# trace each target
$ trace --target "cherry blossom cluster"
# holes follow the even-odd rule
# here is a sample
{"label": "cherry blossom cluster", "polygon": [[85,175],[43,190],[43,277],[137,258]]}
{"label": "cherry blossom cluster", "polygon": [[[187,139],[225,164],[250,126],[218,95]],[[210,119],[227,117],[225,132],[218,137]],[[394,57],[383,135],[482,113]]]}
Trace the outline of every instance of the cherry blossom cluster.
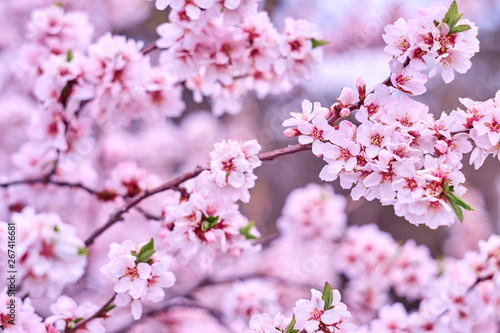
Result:
{"label": "cherry blossom cluster", "polygon": [[[16,245],[18,261],[16,263],[18,277],[21,281],[19,295],[28,296],[37,298],[43,296],[55,297],[61,294],[64,287],[75,282],[83,275],[87,260],[87,250],[82,240],[77,236],[75,227],[64,223],[56,213],[42,213],[36,214],[33,208],[27,207],[21,212],[12,214],[12,222],[17,227]],[[0,222],[3,226],[7,222]]]}
{"label": "cherry blossom cluster", "polygon": [[[0,294],[0,304],[2,304],[0,311],[0,325],[4,328],[6,333],[23,333],[27,332],[34,333],[59,333],[74,328],[77,323],[92,315],[96,312],[97,307],[88,301],[79,305],[71,298],[65,295],[58,297],[57,302],[50,305],[51,316],[43,319],[36,313],[29,297],[22,299],[18,297],[14,298],[16,306],[16,318],[14,326],[10,323],[9,310],[7,306],[11,304],[11,298],[7,295],[7,290],[3,290]],[[101,320],[93,320],[80,327],[78,332],[85,333],[101,333],[106,332]]]}
{"label": "cherry blossom cluster", "polygon": [[[24,87],[39,103],[30,120],[29,140],[24,142],[12,158],[14,164],[22,175],[36,176],[47,173],[54,162],[68,160],[80,143],[96,137],[100,132],[129,125],[133,120],[140,119],[150,122],[181,115],[185,107],[181,94],[183,87],[193,91],[195,100],[200,102],[204,95],[212,99],[213,112],[217,115],[240,112],[242,95],[254,89],[259,97],[289,90],[301,78],[311,79],[311,67],[320,63],[323,42],[316,26],[304,20],[286,19],[283,33],[278,33],[265,12],[257,12],[256,1],[242,1],[231,5],[212,2],[211,14],[201,15],[198,20],[189,19],[173,20],[158,27],[161,38],[156,42],[157,47],[168,48],[160,54],[159,64],[154,64],[148,56],[142,42],[106,33],[93,42],[93,29],[88,16],[84,12],[66,11],[59,5],[34,10],[29,25],[28,41],[22,46],[16,65],[16,75],[20,80],[29,78],[30,84]],[[199,8],[192,3],[173,1],[174,8]],[[239,18],[234,26],[227,18],[232,15]],[[223,14],[219,5],[228,6]],[[65,176],[63,171],[59,169],[59,176]],[[209,2],[201,7],[205,10]],[[176,16],[174,9],[170,15]]]}
{"label": "cherry blossom cluster", "polygon": [[[98,310],[97,306],[89,302],[85,302],[79,305],[70,297],[63,295],[57,299],[56,303],[51,304],[50,308],[52,315],[46,318],[44,321],[48,333],[64,332],[65,330],[74,328],[76,324],[94,314]],[[103,325],[102,320],[93,320],[82,326],[78,331],[84,333],[102,333],[106,332],[105,328]]]}
{"label": "cherry blossom cluster", "polygon": [[[360,325],[358,332],[497,332],[500,318],[498,310],[500,299],[498,288],[500,267],[499,263],[500,245],[500,236],[491,235],[488,240],[479,240],[478,251],[472,250],[467,252],[461,260],[447,257],[436,260],[431,257],[429,249],[423,245],[418,245],[411,239],[400,245],[388,233],[380,231],[374,223],[362,226],[350,226],[342,237],[337,240],[337,248],[328,253],[331,261],[329,268],[345,277],[345,284],[338,282],[354,324]],[[291,320],[268,310],[265,314],[253,316],[250,322],[250,332],[287,332],[286,327]],[[298,324],[301,313],[297,311],[298,304],[306,301],[302,300],[297,302],[293,312]],[[304,241],[314,245],[315,240],[308,239]],[[316,325],[310,318],[309,325]],[[322,295],[316,291],[316,299]],[[395,302],[402,300],[405,304]],[[306,326],[305,331],[310,332]]]}
{"label": "cherry blossom cluster", "polygon": [[117,293],[115,299],[114,304],[121,307],[130,304],[133,317],[137,320],[142,316],[142,301],[158,302],[164,299],[165,293],[163,288],[168,288],[173,286],[176,279],[174,274],[168,270],[170,265],[170,257],[156,253],[153,238],[148,243],[136,245],[133,241],[128,240],[123,242],[122,244],[112,243],[108,255],[110,262],[101,268],[102,274],[108,274],[113,278],[118,279],[114,285],[114,291]]}
{"label": "cherry blossom cluster", "polygon": [[149,173],[144,169],[139,167],[135,161],[125,161],[120,163],[110,171],[110,176],[104,190],[99,193],[100,198],[105,201],[114,199],[117,196],[132,198],[145,190],[153,188],[160,185],[161,181],[159,177],[151,173]]}
{"label": "cherry blossom cluster", "polygon": [[333,188],[329,185],[321,185],[314,183],[310,183],[306,187],[295,189],[288,195],[280,217],[276,223],[282,237],[289,237],[297,241],[304,241],[322,239],[329,241],[340,238],[344,234],[347,221],[347,216],[345,213],[346,201],[345,197],[334,193]]}
{"label": "cherry blossom cluster", "polygon": [[469,137],[475,145],[470,157],[470,164],[474,165],[475,169],[479,169],[482,165],[489,154],[500,159],[499,151],[500,143],[500,92],[496,92],[495,98],[482,102],[464,98],[460,99],[461,103],[466,107],[466,110],[458,109],[452,113],[455,116],[454,131],[459,132],[469,133]]}
{"label": "cherry blossom cluster", "polygon": [[334,332],[338,330],[351,331],[356,331],[356,326],[349,322],[351,315],[345,304],[340,301],[341,297],[340,292],[332,287],[326,282],[323,292],[311,288],[311,300],[301,299],[297,301],[293,310],[293,318],[287,318],[279,314],[272,318],[266,313],[252,316],[249,324],[250,328],[249,332],[274,333],[279,333],[297,332],[303,329],[306,332]]}
{"label": "cherry blossom cluster", "polygon": [[252,170],[262,164],[257,155],[261,148],[256,140],[240,142],[233,140],[219,142],[214,145],[215,150],[210,153],[211,160],[210,169],[203,172],[197,177],[186,183],[185,192],[176,192],[172,194],[163,206],[164,226],[160,234],[168,251],[175,255],[178,260],[184,264],[191,262],[194,268],[200,268],[202,263],[211,263],[222,256],[239,257],[244,250],[258,250],[250,241],[260,236],[253,222],[242,215],[236,202],[240,200],[247,203],[250,197],[248,189],[254,187],[256,177]]}
{"label": "cherry blossom cluster", "polygon": [[35,309],[31,303],[31,299],[28,297],[23,300],[19,297],[13,298],[16,305],[16,320],[14,325],[8,322],[13,318],[9,317],[10,311],[9,307],[12,298],[7,295],[7,287],[5,287],[0,294],[0,302],[1,306],[0,311],[0,325],[4,328],[6,333],[23,333],[27,332],[40,333],[47,333],[46,326],[42,323],[42,319],[39,315],[35,313]]}
{"label": "cherry blossom cluster", "polygon": [[[175,10],[170,11],[170,22],[159,25],[157,31],[161,37],[156,43],[157,47],[168,49],[161,53],[159,62],[180,80],[185,80],[186,87],[193,91],[195,101],[201,102],[204,95],[213,101],[212,110],[217,116],[227,112],[233,114],[241,111],[241,97],[248,91],[255,91],[258,97],[262,98],[271,93],[276,94],[287,91],[302,78],[311,79],[311,69],[322,61],[322,51],[320,46],[325,45],[318,28],[310,22],[303,20],[286,19],[283,33],[277,32],[266,12],[250,11],[238,25],[232,25],[222,18],[227,16],[227,11],[217,10],[218,16],[209,15],[209,9],[196,19],[191,19],[191,15]],[[186,2],[188,8],[197,8],[193,2]],[[238,7],[248,8],[243,0]]]}
{"label": "cherry blossom cluster", "polygon": [[[313,153],[324,158],[327,164],[320,173],[320,178],[327,181],[332,181],[339,177],[343,188],[352,188],[351,196],[355,199],[364,197],[370,200],[377,198],[384,205],[394,205],[396,214],[415,224],[425,224],[432,228],[436,228],[441,225],[451,225],[457,218],[462,219],[462,209],[472,208],[459,197],[467,190],[461,184],[466,180],[460,171],[462,155],[470,151],[471,147],[466,133],[452,133],[452,126],[457,119],[453,112],[449,117],[444,113],[438,121],[434,119],[427,106],[404,95],[399,98],[393,97],[390,87],[380,84],[375,87],[374,91],[366,96],[356,115],[356,119],[360,122],[359,126],[348,120],[341,121],[339,125],[330,125],[324,115],[326,110],[318,105],[313,109],[309,101],[303,102],[303,112],[284,122],[284,126],[297,126],[284,132],[290,136],[299,136],[299,142],[303,144],[312,143]],[[354,97],[346,98],[347,94],[343,93],[339,101],[332,109],[354,104]]]}
{"label": "cherry blossom cluster", "polygon": [[[355,199],[364,197],[370,200],[377,198],[384,205],[393,205],[398,216],[402,216],[413,224],[425,224],[433,229],[463,219],[462,209],[473,209],[460,196],[465,193],[464,176],[460,171],[462,155],[472,150],[467,129],[458,125],[467,123],[464,115],[453,111],[450,115],[444,113],[436,120],[427,106],[404,95],[396,97],[397,89],[416,95],[415,89],[403,89],[393,72],[390,82],[376,85],[368,94],[363,79],[359,78],[356,86],[358,93],[347,87],[342,90],[337,102],[329,110],[318,103],[313,104],[306,100],[302,103],[302,113],[292,113],[292,118],[285,120],[282,125],[289,127],[284,133],[290,137],[299,136],[300,144],[312,144],[312,151],[317,156],[322,156],[327,163],[319,175],[322,180],[332,181],[339,177],[342,188],[352,188],[351,196]],[[425,16],[437,33],[439,24],[451,28],[448,38],[436,34],[442,42],[452,37],[454,41],[468,41],[456,45],[478,45],[475,36],[478,32],[467,25],[453,26],[461,19],[454,2],[447,13],[444,5],[435,5],[430,9],[421,11],[423,16],[408,26],[422,27],[427,26],[421,22]],[[494,122],[485,120],[490,126],[484,125],[479,133],[484,142],[487,127],[490,133],[496,133]],[[344,119],[355,109],[359,109],[355,117],[359,125]],[[407,64],[399,63],[402,71],[412,71],[414,59]],[[473,159],[483,158],[488,154],[476,149]],[[417,38],[410,34],[411,38],[399,41],[405,45]],[[418,76],[412,73],[408,76],[415,79],[406,83],[415,85]],[[391,27],[387,30],[399,35],[401,31]],[[442,47],[445,56],[454,50]],[[476,129],[469,134],[474,140]],[[422,85],[419,91],[423,93],[426,88]],[[339,124],[335,124],[339,119],[343,120]],[[492,144],[496,137],[492,134]]]}
{"label": "cherry blossom cluster", "polygon": [[[86,13],[78,12],[65,12],[61,6],[53,6],[34,10],[29,25],[28,42],[23,45],[19,59],[19,68],[16,72],[19,77],[34,83],[27,87],[40,104],[33,108],[30,125],[27,132],[29,139],[22,144],[17,153],[12,156],[13,163],[23,175],[35,175],[46,174],[55,161],[65,161],[82,142],[88,142],[92,136],[96,135],[94,125],[109,129],[114,126],[123,126],[138,118],[156,120],[180,115],[184,108],[184,104],[181,99],[181,87],[175,85],[174,78],[159,67],[154,68],[148,56],[141,53],[142,43],[122,36],[114,36],[107,33],[91,44],[93,28]],[[65,176],[64,169],[58,169],[58,176]]]}
{"label": "cherry blossom cluster", "polygon": [[392,288],[397,296],[412,301],[423,298],[423,292],[437,277],[438,265],[430,255],[429,249],[423,245],[418,245],[411,239],[405,242],[402,246],[397,244],[390,234],[379,230],[375,224],[369,224],[361,227],[355,226],[349,227],[336,252],[333,265],[338,272],[346,276],[349,280],[344,290],[347,303],[359,322],[365,322],[373,318],[381,307],[388,304],[390,300],[389,293]]}
{"label": "cherry blossom cluster", "polygon": [[[428,77],[420,72],[428,67],[429,62],[434,63],[428,75],[433,78],[441,68],[442,79],[447,83],[451,82],[454,78],[454,71],[464,73],[471,68],[470,58],[479,50],[479,42],[476,37],[478,30],[471,21],[461,18],[463,14],[459,14],[455,0],[448,9],[443,3],[436,3],[425,9],[421,9],[416,17],[407,21],[401,18],[393,24],[385,27],[384,41],[388,44],[384,50],[395,58],[390,62],[391,74],[391,83],[399,90],[415,95],[420,95],[426,91],[425,84]],[[409,66],[404,67],[404,62],[409,60]]]}
{"label": "cherry blossom cluster", "polygon": [[488,240],[479,242],[479,252],[473,251],[467,252],[463,259],[459,260],[448,259],[442,267],[443,273],[427,288],[423,291],[424,296],[417,311],[409,313],[401,303],[385,306],[380,309],[378,317],[369,324],[360,328],[359,332],[494,332],[498,332],[498,322],[500,318],[498,307],[500,301],[498,263],[500,244],[499,235],[492,235]]}
{"label": "cherry blossom cluster", "polygon": [[168,7],[172,7],[169,16],[170,21],[186,21],[197,20],[205,16],[214,17],[223,16],[225,22],[229,24],[236,24],[246,17],[257,12],[257,7],[259,0],[227,0],[222,1],[208,0],[196,0],[192,1],[180,0],[155,0],[155,5],[158,10],[164,10]]}
{"label": "cherry blossom cluster", "polygon": [[234,282],[225,292],[222,297],[221,310],[230,323],[232,329],[237,332],[244,332],[248,327],[249,320],[251,319],[252,315],[265,313],[271,316],[277,315],[283,310],[279,300],[279,293],[276,287],[268,281],[260,279],[253,279],[251,280]]}

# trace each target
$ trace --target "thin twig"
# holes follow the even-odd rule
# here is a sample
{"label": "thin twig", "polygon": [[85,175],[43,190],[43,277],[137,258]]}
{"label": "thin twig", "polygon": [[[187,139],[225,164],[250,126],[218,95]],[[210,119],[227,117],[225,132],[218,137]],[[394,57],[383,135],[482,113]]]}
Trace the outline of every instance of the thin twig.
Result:
{"label": "thin twig", "polygon": [[[209,168],[198,166],[191,171],[181,175],[151,190],[147,190],[138,195],[116,211],[111,215],[106,223],[89,236],[85,242],[85,246],[90,246],[97,237],[117,222],[123,220],[123,215],[142,201],[147,198],[155,194],[171,189],[176,189],[182,183],[199,175],[203,171]],[[312,149],[312,144],[305,145],[297,144],[288,147],[279,149],[269,152],[258,154],[257,157],[263,161],[271,161],[281,156],[292,154],[298,152]]]}
{"label": "thin twig", "polygon": [[187,180],[195,177],[203,171],[207,169],[207,167],[202,167],[198,166],[191,171],[181,175],[151,190],[146,190],[133,198],[127,203],[118,209],[109,217],[107,222],[102,226],[92,233],[92,235],[88,237],[85,243],[87,247],[91,245],[97,237],[105,231],[114,224],[119,221],[123,220],[123,215],[142,201],[147,198],[155,194],[171,189]]}
{"label": "thin twig", "polygon": [[303,145],[299,144],[295,144],[297,145],[292,145],[285,148],[283,148],[259,154],[256,156],[262,161],[271,161],[279,157],[287,155],[296,153],[301,151],[310,150],[312,149],[312,144]]}
{"label": "thin twig", "polygon": [[107,311],[106,312],[107,307],[113,303],[117,294],[115,293],[104,305],[91,316],[77,323],[74,328],[66,329],[65,332],[67,333],[71,333],[77,331],[78,329],[83,327],[89,322],[96,318],[98,318],[104,316]]}
{"label": "thin twig", "polygon": [[142,48],[140,52],[145,55],[159,48],[156,45],[156,40],[149,43]]}
{"label": "thin twig", "polygon": [[163,219],[162,218],[161,216],[157,216],[150,213],[143,209],[143,208],[136,206],[135,209],[136,210],[143,215],[146,219],[151,220],[159,221]]}
{"label": "thin twig", "polygon": [[87,192],[92,195],[97,195],[98,191],[97,191],[86,186],[81,183],[73,183],[62,181],[57,181],[49,179],[49,174],[48,174],[40,178],[18,180],[5,183],[0,183],[0,187],[7,188],[11,186],[20,185],[44,184],[49,184],[62,187],[75,188],[83,189]]}

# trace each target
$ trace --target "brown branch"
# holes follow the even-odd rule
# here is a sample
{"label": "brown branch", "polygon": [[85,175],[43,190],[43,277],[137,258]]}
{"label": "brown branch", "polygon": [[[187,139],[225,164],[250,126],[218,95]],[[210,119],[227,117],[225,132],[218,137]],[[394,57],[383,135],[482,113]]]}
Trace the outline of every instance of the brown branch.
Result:
{"label": "brown branch", "polygon": [[312,149],[312,144],[303,145],[299,144],[295,144],[297,145],[292,145],[285,148],[283,148],[259,154],[256,156],[262,161],[271,161],[279,157],[291,154],[298,152]]}
{"label": "brown branch", "polygon": [[137,206],[133,208],[137,211],[143,215],[146,219],[151,220],[159,221],[162,220],[161,216],[157,216],[153,214],[148,212],[142,208]]}
{"label": "brown branch", "polygon": [[92,195],[97,195],[98,191],[92,189],[86,186],[81,183],[71,183],[63,181],[56,181],[50,179],[50,174],[46,175],[41,178],[39,178],[20,180],[4,183],[0,183],[0,187],[7,188],[11,186],[20,185],[44,184],[49,184],[59,186],[61,187],[76,188],[82,189]]}
{"label": "brown branch", "polygon": [[466,294],[470,292],[473,289],[480,283],[484,281],[490,280],[493,279],[494,275],[495,274],[491,274],[483,277],[478,277],[474,283],[470,286],[466,292]]}
{"label": "brown branch", "polygon": [[140,51],[141,53],[145,55],[159,48],[156,45],[156,41],[157,40],[153,41],[144,46]]}
{"label": "brown branch", "polygon": [[88,323],[94,319],[101,317],[105,317],[107,310],[106,312],[107,307],[113,303],[117,294],[115,293],[104,305],[91,316],[77,323],[74,328],[68,328],[64,331],[67,333],[72,333],[77,331],[78,329],[82,328]]}
{"label": "brown branch", "polygon": [[191,171],[181,175],[151,190],[147,190],[138,195],[133,198],[127,203],[121,207],[117,210],[111,215],[106,223],[89,236],[85,242],[85,245],[88,246],[92,244],[97,237],[114,224],[119,221],[123,220],[123,215],[129,211],[132,208],[145,199],[155,194],[171,189],[187,180],[195,177],[203,171],[209,169],[206,167],[202,167],[198,166]]}
{"label": "brown branch", "polygon": [[[203,167],[199,166],[191,171],[181,175],[165,183],[158,187],[151,190],[147,190],[138,195],[131,200],[112,214],[106,223],[89,236],[85,242],[86,247],[92,245],[95,239],[106,230],[117,222],[123,220],[123,215],[129,211],[132,208],[145,199],[155,194],[171,189],[176,189],[182,183],[199,175],[203,171],[208,169],[208,167]],[[264,153],[258,154],[257,157],[263,161],[270,161],[279,157],[302,151],[309,150],[312,148],[312,144],[304,145],[297,144],[292,146]]]}

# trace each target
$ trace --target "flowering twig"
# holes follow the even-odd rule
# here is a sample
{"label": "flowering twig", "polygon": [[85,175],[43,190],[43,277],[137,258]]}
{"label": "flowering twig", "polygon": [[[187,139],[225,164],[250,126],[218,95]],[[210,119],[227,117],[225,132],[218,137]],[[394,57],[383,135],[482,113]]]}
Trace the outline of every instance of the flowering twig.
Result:
{"label": "flowering twig", "polygon": [[77,188],[83,189],[87,192],[92,195],[97,195],[98,191],[92,189],[86,186],[81,183],[72,183],[63,181],[59,181],[51,180],[51,175],[50,173],[40,178],[38,178],[19,180],[4,183],[0,183],[0,187],[7,188],[11,186],[20,185],[44,184],[49,184],[62,187]]}
{"label": "flowering twig", "polygon": [[114,301],[117,294],[115,293],[104,305],[91,316],[77,323],[74,328],[67,329],[66,328],[65,333],[71,333],[75,332],[80,328],[84,327],[86,324],[94,319],[101,317],[105,317],[108,308]]}
{"label": "flowering twig", "polygon": [[203,171],[207,169],[207,167],[202,167],[198,166],[191,171],[181,175],[151,190],[146,190],[140,194],[136,196],[130,201],[116,211],[111,215],[106,223],[98,229],[85,241],[85,245],[88,246],[92,244],[96,238],[111,226],[117,222],[123,220],[123,215],[129,211],[132,208],[145,199],[155,194],[165,191],[174,187],[182,183],[187,180],[195,177]]}
{"label": "flowering twig", "polygon": [[283,148],[259,154],[256,156],[262,161],[271,161],[279,157],[287,155],[296,153],[302,151],[311,150],[313,145],[309,144],[305,145],[297,144],[296,145],[292,145],[285,148]]}
{"label": "flowering twig", "polygon": [[[170,189],[174,189],[184,182],[199,175],[203,171],[208,169],[208,167],[197,166],[196,168],[173,179],[153,189],[145,191],[135,197],[111,215],[106,223],[98,229],[85,241],[85,245],[88,246],[92,244],[97,237],[114,224],[119,221],[123,220],[123,215],[142,201],[147,198],[153,195]],[[264,153],[258,154],[257,157],[262,161],[270,161],[279,157],[311,149],[312,145],[305,145],[298,144]]]}

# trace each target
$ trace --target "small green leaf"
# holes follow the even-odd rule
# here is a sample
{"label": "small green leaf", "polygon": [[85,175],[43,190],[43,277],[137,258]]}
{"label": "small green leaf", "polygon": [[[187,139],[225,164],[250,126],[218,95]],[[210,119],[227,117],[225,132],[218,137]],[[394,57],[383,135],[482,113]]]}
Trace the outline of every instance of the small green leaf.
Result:
{"label": "small green leaf", "polygon": [[255,221],[249,221],[247,225],[246,226],[239,229],[239,233],[244,236],[247,240],[256,239],[258,238],[256,237],[250,233],[251,229],[255,226]]}
{"label": "small green leaf", "polygon": [[151,240],[140,249],[139,254],[138,254],[134,251],[132,251],[132,255],[136,256],[136,263],[147,262],[151,259],[151,257],[156,251],[154,247],[154,241],[152,237]]}
{"label": "small green leaf", "polygon": [[452,193],[448,193],[450,194],[445,194],[445,196],[452,207],[460,222],[463,222],[463,213],[461,209],[455,200]]}
{"label": "small green leaf", "polygon": [[284,333],[296,333],[300,330],[297,329],[294,329],[294,327],[296,323],[295,314],[294,314],[291,321],[286,327]]}
{"label": "small green leaf", "polygon": [[448,35],[465,31],[466,31],[472,28],[468,25],[462,25],[456,26],[456,25],[463,15],[458,12],[458,7],[456,1],[452,1],[454,2],[450,5],[450,7],[443,20],[443,22],[447,24],[450,30],[449,31]]}
{"label": "small green leaf", "polygon": [[62,106],[66,107],[67,101],[71,93],[73,82],[71,81],[69,81],[62,90],[60,95],[59,97],[59,101],[64,105]]}
{"label": "small green leaf", "polygon": [[73,53],[71,49],[70,48],[67,52],[66,58],[67,62],[70,62],[73,58]]}
{"label": "small green leaf", "polygon": [[63,4],[61,2],[57,2],[53,4],[56,5],[54,6],[61,8],[63,8]]}
{"label": "small green leaf", "polygon": [[116,307],[116,306],[115,304],[112,304],[108,305],[105,309],[105,311],[106,313],[110,311]]}
{"label": "small green leaf", "polygon": [[214,216],[210,215],[207,217],[206,218],[203,214],[202,218],[202,222],[201,226],[203,231],[206,231],[215,226],[216,223],[218,222],[219,216]]}
{"label": "small green leaf", "polygon": [[468,25],[458,25],[460,26],[455,26],[452,30],[451,28],[449,34],[456,33],[457,33],[469,30],[472,28]]}
{"label": "small green leaf", "polygon": [[325,284],[322,295],[322,299],[324,302],[324,310],[326,310],[330,309],[333,299],[333,289],[331,285],[327,282],[325,282]]}
{"label": "small green leaf", "polygon": [[459,206],[467,210],[472,211],[474,210],[474,208],[464,200],[460,197],[453,193],[448,194],[451,196],[458,205]]}
{"label": "small green leaf", "polygon": [[53,229],[55,232],[59,232],[59,229],[57,225],[54,225]]}
{"label": "small green leaf", "polygon": [[88,255],[89,252],[87,248],[85,247],[79,247],[78,250],[78,255],[84,255],[84,256]]}
{"label": "small green leaf", "polygon": [[458,7],[456,1],[453,1],[451,4],[449,9],[445,15],[443,22],[445,23],[452,29],[458,21],[462,15],[458,13]]}
{"label": "small green leaf", "polygon": [[329,44],[329,41],[323,40],[319,40],[312,38],[311,37],[312,47],[313,48],[314,48],[322,46]]}
{"label": "small green leaf", "polygon": [[84,319],[83,317],[79,317],[75,319],[74,322],[76,324]]}
{"label": "small green leaf", "polygon": [[449,193],[450,192],[449,179],[446,179],[443,186],[443,190],[445,194]]}

